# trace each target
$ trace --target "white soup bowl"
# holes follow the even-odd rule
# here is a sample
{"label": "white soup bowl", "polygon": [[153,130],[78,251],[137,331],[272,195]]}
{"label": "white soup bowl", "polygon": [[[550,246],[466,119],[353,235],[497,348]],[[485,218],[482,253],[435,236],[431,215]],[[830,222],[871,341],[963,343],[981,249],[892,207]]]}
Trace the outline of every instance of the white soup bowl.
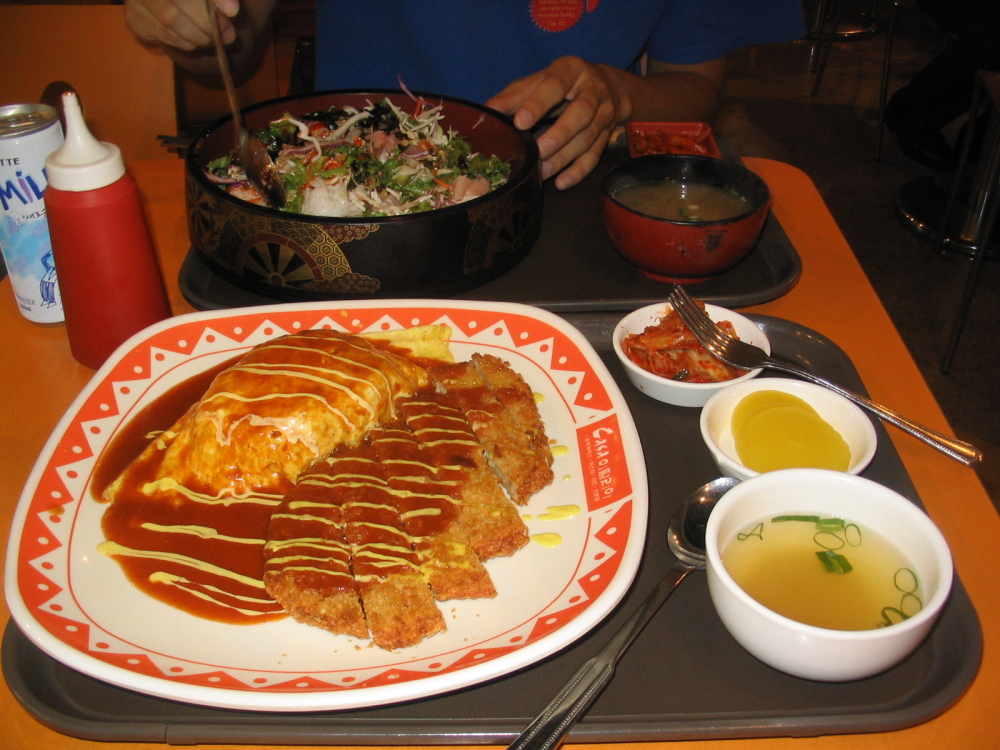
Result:
{"label": "white soup bowl", "polygon": [[[883,672],[903,660],[921,644],[938,618],[950,594],[954,568],[946,540],[928,516],[907,498],[871,480],[840,472],[815,469],[789,469],[765,473],[742,482],[725,494],[709,517],[706,534],[707,574],[711,599],[725,627],[746,650],[765,663],[783,672],[810,680],[837,682],[861,679]],[[726,544],[762,520],[785,514],[805,514],[838,517],[868,530],[875,531],[904,553],[923,591],[922,608],[907,619],[888,626],[864,630],[835,630],[808,625],[773,612],[750,596],[734,580],[723,563],[722,554]]]}
{"label": "white soup bowl", "polygon": [[[643,332],[649,326],[656,324],[673,309],[669,303],[664,302],[647,306],[634,311],[622,319],[617,325],[613,334],[613,348],[624,368],[629,381],[648,396],[665,403],[688,407],[702,407],[712,395],[731,384],[744,382],[756,377],[762,370],[751,370],[731,380],[708,383],[694,383],[671,379],[653,374],[633,362],[624,352],[621,344],[627,336]],[[733,325],[737,336],[742,340],[755,345],[770,353],[770,342],[759,326],[748,318],[725,308],[705,303],[705,311],[714,322],[729,321]]]}

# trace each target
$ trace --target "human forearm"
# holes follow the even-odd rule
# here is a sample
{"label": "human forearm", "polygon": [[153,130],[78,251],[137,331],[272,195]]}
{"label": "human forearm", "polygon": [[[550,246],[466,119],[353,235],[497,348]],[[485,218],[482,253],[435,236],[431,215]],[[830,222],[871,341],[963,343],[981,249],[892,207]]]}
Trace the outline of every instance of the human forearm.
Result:
{"label": "human forearm", "polygon": [[694,66],[674,66],[650,60],[646,76],[633,77],[631,99],[632,109],[626,119],[645,121],[671,121],[675,122],[710,121],[715,117],[725,76],[726,64],[724,57]]}
{"label": "human forearm", "polygon": [[[195,74],[216,75],[218,70],[214,53],[212,23],[205,0],[126,0],[125,19],[134,36],[153,51],[169,55],[180,67]],[[237,69],[249,60],[268,22],[276,0],[213,0],[233,67]]]}
{"label": "human forearm", "polygon": [[488,105],[512,116],[516,127],[527,130],[533,128],[552,112],[558,113],[554,122],[538,139],[544,177],[556,175],[556,186],[563,190],[577,183],[595,167],[615,128],[629,119],[670,120],[679,121],[708,119],[714,111],[724,77],[725,58],[696,65],[672,66],[651,61],[649,75],[638,76],[610,66],[591,63],[575,57],[565,57],[557,60],[543,70],[514,82],[488,101]]}

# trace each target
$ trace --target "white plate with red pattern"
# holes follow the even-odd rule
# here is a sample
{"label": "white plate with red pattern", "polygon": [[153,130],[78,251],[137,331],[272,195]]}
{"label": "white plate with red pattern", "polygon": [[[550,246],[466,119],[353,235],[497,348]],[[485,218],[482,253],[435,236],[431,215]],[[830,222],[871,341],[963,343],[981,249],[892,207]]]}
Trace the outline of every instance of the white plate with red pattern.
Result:
{"label": "white plate with red pattern", "polygon": [[[368,707],[436,695],[489,680],[532,664],[576,641],[597,625],[625,595],[637,571],[644,544],[648,507],[645,466],[636,428],[620,391],[589,342],[565,320],[536,308],[508,303],[407,300],[348,303],[304,303],[198,313],[174,318],[143,331],[119,349],[97,373],[60,422],[39,457],[20,500],[12,528],[5,574],[6,594],[15,622],[40,649],[75,670],[115,685],[154,696],[209,706],[247,710],[306,711]],[[233,625],[203,619],[153,599],[131,585],[115,561],[97,551],[106,504],[93,498],[91,483],[100,455],[136,413],[166,391],[266,340],[300,330],[326,327],[356,333],[436,323],[450,325],[454,357],[464,361],[474,352],[491,353],[510,362],[536,394],[548,436],[555,442],[555,480],[522,509],[533,541],[512,557],[492,559],[486,564],[498,591],[496,598],[442,603],[448,629],[413,647],[392,652],[286,619],[254,625]]]}

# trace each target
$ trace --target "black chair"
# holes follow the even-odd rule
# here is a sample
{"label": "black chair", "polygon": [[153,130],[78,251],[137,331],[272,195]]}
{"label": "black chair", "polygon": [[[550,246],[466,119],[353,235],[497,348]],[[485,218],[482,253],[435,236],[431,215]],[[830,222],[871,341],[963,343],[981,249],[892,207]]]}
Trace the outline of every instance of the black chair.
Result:
{"label": "black chair", "polygon": [[[818,6],[812,34],[819,40],[813,53],[815,68],[815,77],[811,94],[818,95],[833,43],[838,37],[840,23],[843,11],[844,0],[821,0]],[[900,4],[900,0],[892,0],[891,9],[887,25],[880,86],[877,132],[874,159],[880,161],[884,128],[884,114],[887,101],[893,43]],[[873,1],[869,15],[870,26],[858,33],[860,38],[865,38],[875,32],[877,27],[876,18],[876,3]]]}
{"label": "black chair", "polygon": [[[982,265],[989,252],[989,245],[1000,209],[1000,72],[980,71],[977,75],[967,134],[962,146],[959,161],[942,217],[940,235],[940,252],[949,252],[949,246],[958,243],[964,251],[971,253],[971,262],[964,290],[941,366],[942,373],[949,373],[981,273]],[[986,128],[975,170],[971,172],[971,188],[963,188],[970,165],[970,155],[978,126]],[[959,193],[966,193],[963,224],[957,235],[949,235],[949,222],[952,212],[958,203]]]}

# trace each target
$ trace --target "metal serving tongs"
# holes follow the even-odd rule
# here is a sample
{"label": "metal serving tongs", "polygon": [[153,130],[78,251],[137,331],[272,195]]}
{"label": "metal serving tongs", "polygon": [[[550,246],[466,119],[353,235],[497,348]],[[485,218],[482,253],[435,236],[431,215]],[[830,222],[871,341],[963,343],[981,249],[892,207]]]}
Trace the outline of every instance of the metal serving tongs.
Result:
{"label": "metal serving tongs", "polygon": [[222,40],[217,8],[212,0],[206,0],[206,5],[212,24],[212,32],[217,59],[232,115],[236,134],[238,152],[248,180],[263,193],[271,207],[282,209],[285,203],[285,191],[279,174],[261,139],[247,128],[239,106],[226,52]]}

